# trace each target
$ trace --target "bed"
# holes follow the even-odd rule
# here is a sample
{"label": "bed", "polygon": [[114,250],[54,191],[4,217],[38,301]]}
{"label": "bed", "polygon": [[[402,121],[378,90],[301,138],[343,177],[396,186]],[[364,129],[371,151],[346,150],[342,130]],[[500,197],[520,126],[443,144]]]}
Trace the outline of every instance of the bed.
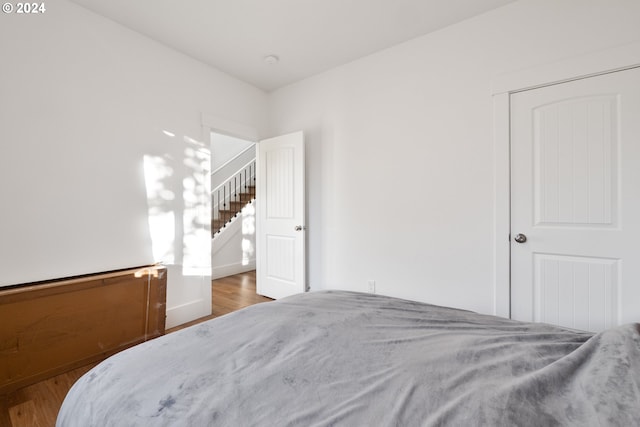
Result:
{"label": "bed", "polygon": [[112,356],[81,377],[67,394],[57,420],[57,427],[124,426],[416,426],[448,425],[463,426],[640,425],[640,324],[629,324],[596,334],[542,324],[526,323],[460,310],[371,294],[340,291],[317,291],[256,305],[182,330],[139,345]]}

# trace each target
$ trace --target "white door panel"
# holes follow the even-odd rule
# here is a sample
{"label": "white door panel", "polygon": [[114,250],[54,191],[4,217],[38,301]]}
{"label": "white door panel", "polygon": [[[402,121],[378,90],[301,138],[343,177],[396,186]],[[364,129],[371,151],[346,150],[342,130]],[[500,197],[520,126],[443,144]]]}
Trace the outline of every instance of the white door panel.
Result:
{"label": "white door panel", "polygon": [[[640,69],[628,70],[522,92],[511,95],[511,210],[511,317],[520,320],[547,322],[575,328],[596,331],[624,323],[640,321],[640,222]],[[520,244],[514,240],[517,234],[526,235],[526,241]]]}
{"label": "white door panel", "polygon": [[305,262],[305,196],[304,141],[302,132],[298,132],[261,141],[258,145],[257,160],[257,262],[257,293],[276,299],[306,291]]}

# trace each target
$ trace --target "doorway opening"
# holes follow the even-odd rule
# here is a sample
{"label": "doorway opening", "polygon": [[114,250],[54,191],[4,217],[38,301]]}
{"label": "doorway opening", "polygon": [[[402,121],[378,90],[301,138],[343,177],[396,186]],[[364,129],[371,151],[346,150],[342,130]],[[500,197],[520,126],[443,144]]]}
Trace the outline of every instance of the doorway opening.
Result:
{"label": "doorway opening", "polygon": [[210,140],[212,157],[211,173],[212,221],[212,280],[256,270],[256,247],[255,170],[256,143],[245,139],[230,136],[212,131]]}

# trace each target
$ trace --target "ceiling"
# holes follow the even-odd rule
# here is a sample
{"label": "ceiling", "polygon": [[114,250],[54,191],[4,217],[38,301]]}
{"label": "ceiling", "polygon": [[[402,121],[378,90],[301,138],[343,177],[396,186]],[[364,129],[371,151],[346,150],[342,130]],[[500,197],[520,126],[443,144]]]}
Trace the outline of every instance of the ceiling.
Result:
{"label": "ceiling", "polygon": [[[165,0],[71,0],[76,3],[259,88],[270,91],[367,55],[483,13],[516,0],[191,0],[187,1]],[[263,59],[269,55],[276,55],[280,60],[274,64],[267,64]]]}

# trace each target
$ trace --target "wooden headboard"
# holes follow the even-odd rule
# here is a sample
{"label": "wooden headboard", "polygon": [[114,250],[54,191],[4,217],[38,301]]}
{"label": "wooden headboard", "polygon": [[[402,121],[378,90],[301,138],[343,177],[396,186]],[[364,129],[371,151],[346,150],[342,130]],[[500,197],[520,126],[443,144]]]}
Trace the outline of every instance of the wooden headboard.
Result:
{"label": "wooden headboard", "polygon": [[69,370],[98,361],[126,348],[164,334],[166,305],[166,267],[151,266],[61,280],[26,285],[0,290],[0,394],[4,394]]}

